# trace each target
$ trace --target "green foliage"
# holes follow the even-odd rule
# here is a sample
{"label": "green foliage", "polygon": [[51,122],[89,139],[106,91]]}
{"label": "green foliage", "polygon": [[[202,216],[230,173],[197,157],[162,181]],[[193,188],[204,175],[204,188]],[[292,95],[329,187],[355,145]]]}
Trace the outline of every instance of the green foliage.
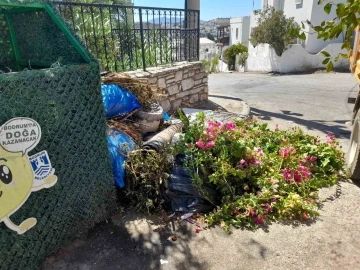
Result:
{"label": "green foliage", "polygon": [[[194,171],[201,171],[217,189],[222,199],[221,204],[211,213],[205,216],[209,226],[220,224],[225,229],[230,230],[230,226],[253,228],[266,222],[285,219],[292,219],[303,220],[319,215],[317,201],[319,188],[326,187],[333,185],[338,181],[338,176],[344,165],[344,155],[339,148],[339,144],[332,135],[327,135],[327,142],[323,143],[317,138],[303,133],[300,129],[296,128],[287,131],[269,130],[266,124],[262,124],[255,121],[242,121],[222,123],[204,120],[204,115],[200,114],[197,122],[189,126],[185,132],[184,141],[178,143],[174,149],[175,154],[184,152],[193,158],[185,165]],[[202,182],[196,172],[193,180],[201,190]]]}
{"label": "green foliage", "polygon": [[[327,21],[323,21],[320,25],[314,26],[311,22],[307,22],[317,33],[319,39],[323,39],[324,41],[331,40],[338,38],[340,35],[344,35],[344,41],[341,49],[351,50],[351,45],[354,38],[353,34],[357,26],[360,25],[360,1],[354,0],[347,0],[345,3],[334,4],[330,1],[319,0],[318,3],[320,5],[326,3],[324,7],[324,13],[330,14],[332,8],[336,8],[336,16],[334,19]],[[327,71],[331,71],[333,68],[333,62],[329,54],[324,55],[327,60]],[[336,56],[334,61],[337,62],[340,57],[346,59],[349,55],[341,53]]]}
{"label": "green foliage", "polygon": [[[110,9],[104,9],[74,6],[72,10],[65,8],[60,11],[64,18],[75,30],[84,42],[89,50],[100,62],[102,70],[109,70],[113,71],[120,70],[127,71],[142,67],[142,58],[141,37],[135,30],[136,26],[133,22],[133,13],[132,9],[126,8],[118,8],[116,14]],[[168,40],[167,33],[156,29],[147,29],[144,35],[144,48],[145,62],[147,67],[170,63],[172,60],[172,49],[171,44]],[[79,0],[76,2],[89,3],[97,3],[104,1],[88,0]],[[106,2],[117,4],[126,3],[126,1],[116,0]],[[115,27],[118,31],[112,31]]]}
{"label": "green foliage", "polygon": [[212,33],[207,33],[207,38],[210,40],[215,41],[215,39],[214,35],[210,34]]}
{"label": "green foliage", "polygon": [[248,54],[248,49],[245,45],[241,44],[235,44],[225,50],[224,55],[229,67],[229,70],[235,70],[236,55],[240,55],[243,60],[245,58],[244,62],[245,61],[246,61]]}
{"label": "green foliage", "polygon": [[219,61],[219,56],[215,56],[211,61],[203,60],[202,61],[203,64],[205,68],[205,71],[209,73],[215,73],[217,72],[217,68]]}
{"label": "green foliage", "polygon": [[257,46],[259,44],[267,43],[274,49],[277,55],[281,56],[286,49],[288,45],[296,43],[298,38],[303,39],[307,38],[304,33],[300,33],[300,27],[294,20],[294,18],[288,18],[285,16],[283,11],[278,11],[273,8],[269,8],[262,11],[258,20],[258,26],[254,28],[251,34],[250,40],[253,46]]}
{"label": "green foliage", "polygon": [[203,64],[206,72],[209,73],[211,72],[211,62],[206,60],[201,60],[201,61]]}
{"label": "green foliage", "polygon": [[158,210],[161,204],[160,185],[168,178],[169,166],[166,152],[162,152],[158,153],[152,150],[137,150],[129,153],[125,166],[127,174],[126,183],[126,194],[134,208],[139,211],[145,211],[149,213]]}
{"label": "green foliage", "polygon": [[248,52],[242,52],[244,53],[240,53],[239,56],[239,62],[238,64],[243,67],[245,66],[246,62],[247,59],[249,55]]}
{"label": "green foliage", "polygon": [[219,56],[215,56],[211,61],[211,71],[212,73],[216,73],[218,71],[217,68],[217,67],[219,63]]}

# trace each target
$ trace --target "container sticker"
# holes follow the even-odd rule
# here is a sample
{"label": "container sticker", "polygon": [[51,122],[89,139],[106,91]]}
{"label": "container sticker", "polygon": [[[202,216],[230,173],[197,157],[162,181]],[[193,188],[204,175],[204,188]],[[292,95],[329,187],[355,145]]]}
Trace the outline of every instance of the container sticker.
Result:
{"label": "container sticker", "polygon": [[22,207],[29,197],[31,193],[45,188],[49,188],[55,185],[58,177],[54,175],[55,171],[52,167],[47,151],[43,151],[30,157],[28,156],[28,152],[35,148],[41,140],[41,127],[35,120],[23,117],[11,119],[0,127],[0,223],[3,222],[10,229],[21,235],[36,225],[37,221],[35,218],[28,218],[19,225],[14,224],[9,217]]}

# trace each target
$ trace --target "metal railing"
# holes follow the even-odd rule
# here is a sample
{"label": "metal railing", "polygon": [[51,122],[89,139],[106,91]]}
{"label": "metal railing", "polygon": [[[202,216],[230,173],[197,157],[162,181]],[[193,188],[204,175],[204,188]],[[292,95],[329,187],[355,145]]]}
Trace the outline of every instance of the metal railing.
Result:
{"label": "metal railing", "polygon": [[127,71],[141,68],[146,70],[146,68],[175,62],[188,61],[197,61],[199,58],[200,18],[200,11],[196,10],[175,9],[118,5],[94,4],[62,2],[56,1],[54,4],[63,17],[80,36],[87,47],[100,62],[103,70],[120,71]]}

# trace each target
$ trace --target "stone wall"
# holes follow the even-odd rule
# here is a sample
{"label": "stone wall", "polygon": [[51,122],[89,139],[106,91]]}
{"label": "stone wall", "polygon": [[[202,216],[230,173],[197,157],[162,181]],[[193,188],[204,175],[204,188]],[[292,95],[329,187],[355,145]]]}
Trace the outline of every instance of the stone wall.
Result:
{"label": "stone wall", "polygon": [[201,62],[180,62],[182,63],[177,63],[170,66],[164,66],[153,68],[149,68],[145,71],[139,70],[125,73],[133,77],[148,79],[148,82],[152,84],[156,84],[165,89],[165,93],[168,97],[160,102],[165,111],[175,111],[182,105],[193,104],[198,102],[208,100],[208,76]]}

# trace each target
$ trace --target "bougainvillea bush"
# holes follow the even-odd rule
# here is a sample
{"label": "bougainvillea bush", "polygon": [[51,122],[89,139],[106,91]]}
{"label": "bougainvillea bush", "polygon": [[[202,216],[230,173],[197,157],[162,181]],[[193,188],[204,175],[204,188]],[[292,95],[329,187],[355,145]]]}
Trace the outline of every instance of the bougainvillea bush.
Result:
{"label": "bougainvillea bush", "polygon": [[199,177],[199,171],[215,186],[221,197],[221,205],[214,205],[215,211],[205,216],[209,226],[220,224],[225,229],[230,230],[231,226],[253,228],[271,221],[287,219],[298,220],[305,220],[319,215],[317,201],[319,188],[331,186],[337,182],[344,165],[344,155],[340,148],[339,144],[332,135],[327,135],[327,142],[321,142],[319,138],[304,134],[298,127],[285,131],[268,129],[267,124],[263,124],[256,121],[237,121],[223,123],[205,119],[204,114],[199,114],[197,123],[187,126],[184,141],[178,143],[174,149],[175,153],[186,153],[190,158],[186,165],[194,171],[193,180],[201,190],[204,177]]}

